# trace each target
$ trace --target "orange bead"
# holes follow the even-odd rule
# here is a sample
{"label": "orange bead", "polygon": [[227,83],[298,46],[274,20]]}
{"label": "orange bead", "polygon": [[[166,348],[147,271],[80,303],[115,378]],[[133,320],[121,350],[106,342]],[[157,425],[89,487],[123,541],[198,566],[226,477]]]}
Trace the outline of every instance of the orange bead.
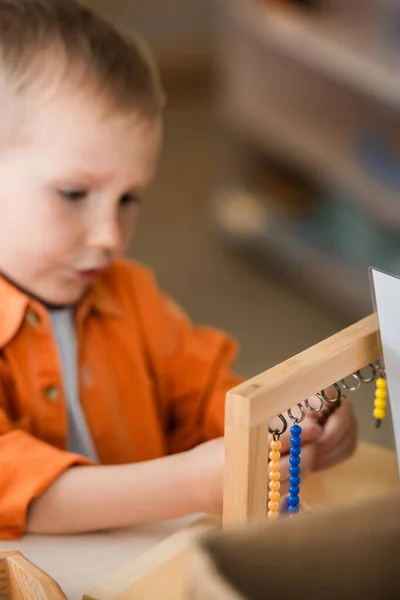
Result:
{"label": "orange bead", "polygon": [[280,463],[277,461],[272,461],[269,463],[269,467],[270,471],[279,471],[280,469]]}
{"label": "orange bead", "polygon": [[268,495],[270,500],[273,501],[279,501],[280,495],[279,491],[273,491],[271,490]]}
{"label": "orange bead", "polygon": [[268,509],[273,512],[275,512],[279,510],[279,502],[277,501],[272,501],[272,500],[268,502]]}
{"label": "orange bead", "polygon": [[274,491],[278,491],[279,490],[281,486],[280,487],[280,482],[278,481],[271,480],[269,483],[269,488]]}
{"label": "orange bead", "polygon": [[277,520],[279,517],[279,512],[277,511],[269,511],[268,514],[268,519],[271,520]]}
{"label": "orange bead", "polygon": [[269,476],[271,483],[274,482],[279,482],[281,476],[279,471],[270,471]]}
{"label": "orange bead", "polygon": [[271,446],[271,450],[278,451],[280,451],[282,445],[280,441],[278,440],[273,440],[270,445]]}
{"label": "orange bead", "polygon": [[275,462],[279,461],[279,460],[281,456],[280,452],[276,451],[271,451],[269,454],[269,456],[270,460]]}

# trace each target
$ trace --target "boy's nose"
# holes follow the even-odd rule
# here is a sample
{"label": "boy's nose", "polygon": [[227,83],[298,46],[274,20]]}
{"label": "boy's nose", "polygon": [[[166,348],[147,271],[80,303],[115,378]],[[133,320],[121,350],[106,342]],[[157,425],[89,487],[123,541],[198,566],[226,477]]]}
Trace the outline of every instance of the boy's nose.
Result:
{"label": "boy's nose", "polygon": [[113,251],[119,248],[121,240],[120,228],[115,219],[102,219],[101,221],[93,222],[90,228],[88,236],[88,245],[97,248],[107,251]]}

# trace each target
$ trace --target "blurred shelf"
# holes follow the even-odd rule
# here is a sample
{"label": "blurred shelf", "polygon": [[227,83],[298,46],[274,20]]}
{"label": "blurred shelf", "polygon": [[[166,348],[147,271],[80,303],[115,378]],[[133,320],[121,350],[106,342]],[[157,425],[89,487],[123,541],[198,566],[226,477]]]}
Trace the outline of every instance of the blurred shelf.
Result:
{"label": "blurred shelf", "polygon": [[248,28],[261,41],[295,60],[303,62],[327,75],[380,101],[388,103],[394,107],[400,107],[400,42],[397,51],[397,60],[395,56],[396,52],[384,47],[383,38],[385,25],[379,11],[380,2],[354,0],[346,3],[340,2],[335,10],[320,10],[306,11],[289,6],[271,7],[248,0],[229,0],[225,5],[225,10],[237,23]]}
{"label": "blurred shelf", "polygon": [[221,118],[224,123],[243,137],[254,141],[261,146],[292,162],[335,187],[340,187],[349,194],[349,198],[387,227],[400,230],[400,203],[399,194],[382,184],[359,165],[355,155],[357,136],[368,121],[362,111],[358,114],[341,113],[339,119],[332,118],[324,120],[323,127],[314,112],[301,111],[300,115],[290,110],[282,103],[274,102],[273,97],[259,101],[255,95],[246,93],[239,96],[226,94],[222,102]]}
{"label": "blurred shelf", "polygon": [[321,302],[351,319],[361,317],[371,312],[372,306],[367,267],[363,273],[296,235],[294,228],[289,219],[285,219],[281,213],[274,210],[245,192],[231,188],[219,193],[215,200],[212,211],[214,223],[221,238],[231,247],[264,267],[270,272],[274,271],[278,276],[296,287],[300,287],[303,294]]}

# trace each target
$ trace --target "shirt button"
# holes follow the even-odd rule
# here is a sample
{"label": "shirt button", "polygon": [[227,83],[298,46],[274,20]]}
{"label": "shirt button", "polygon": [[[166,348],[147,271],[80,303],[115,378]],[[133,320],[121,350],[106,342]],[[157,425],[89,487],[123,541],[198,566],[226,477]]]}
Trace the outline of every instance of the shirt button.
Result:
{"label": "shirt button", "polygon": [[45,398],[51,402],[55,402],[58,400],[59,396],[59,390],[57,386],[51,385],[47,387],[45,391]]}
{"label": "shirt button", "polygon": [[40,319],[39,315],[35,312],[31,310],[28,310],[26,314],[25,319],[27,323],[34,327],[38,327],[40,323]]}

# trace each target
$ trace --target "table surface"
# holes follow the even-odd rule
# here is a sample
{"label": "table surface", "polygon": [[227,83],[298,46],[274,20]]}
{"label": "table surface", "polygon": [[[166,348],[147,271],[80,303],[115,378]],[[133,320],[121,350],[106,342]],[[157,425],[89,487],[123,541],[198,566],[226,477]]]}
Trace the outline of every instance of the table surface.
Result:
{"label": "table surface", "polygon": [[[132,562],[143,553],[199,516],[195,515],[181,519],[159,522],[118,531],[72,536],[25,536],[22,540],[9,542],[0,542],[0,551],[17,550],[57,581],[69,600],[82,600],[83,593],[105,579],[126,563]],[[302,490],[302,500],[313,509],[342,501],[355,500],[392,488],[399,483],[397,464],[395,454],[383,448],[362,443],[354,457],[345,463],[328,471],[313,473],[304,484]]]}

